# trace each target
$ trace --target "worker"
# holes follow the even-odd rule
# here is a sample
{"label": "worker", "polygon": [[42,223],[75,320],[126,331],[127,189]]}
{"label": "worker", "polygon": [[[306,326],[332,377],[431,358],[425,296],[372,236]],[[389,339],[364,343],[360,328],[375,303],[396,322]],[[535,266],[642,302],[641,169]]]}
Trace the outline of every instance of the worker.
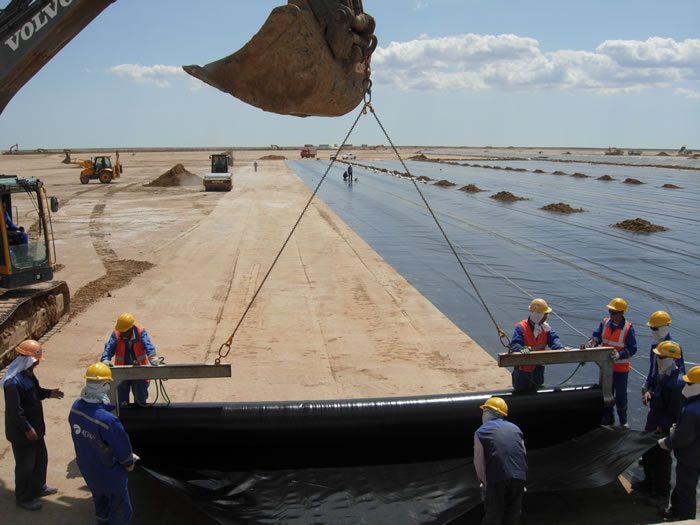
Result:
{"label": "worker", "polygon": [[256,162],[255,160],[253,164],[254,168],[254,172],[257,172],[258,166],[257,160]]}
{"label": "worker", "polygon": [[[682,355],[681,345],[672,341],[666,340],[659,343],[653,350],[656,362],[655,367],[657,376],[654,380],[652,389],[643,395],[649,395],[648,402],[650,409],[646,422],[645,431],[658,433],[664,436],[669,436],[671,427],[677,420],[681,408],[682,390],[685,384],[682,378],[683,374],[677,367],[676,362]],[[670,493],[670,488],[672,461],[670,452],[657,445],[647,451],[643,456],[643,467],[646,478],[642,481],[633,483],[632,488],[637,491],[649,494],[649,503],[655,506],[667,503]]]}
{"label": "worker", "polygon": [[686,385],[682,388],[683,406],[678,421],[668,437],[664,437],[658,440],[659,446],[667,450],[672,450],[676,458],[676,483],[671,497],[670,506],[664,510],[664,519],[691,520],[696,519],[696,493],[698,481],[700,474],[700,366],[693,366],[683,378]]}
{"label": "worker", "polygon": [[[654,384],[656,377],[656,357],[653,351],[658,344],[663,341],[668,341],[672,339],[669,331],[669,327],[672,322],[670,315],[666,311],[658,310],[651,314],[646,325],[650,328],[653,341],[650,351],[650,361],[648,375],[642,388],[643,402],[644,406],[649,402],[650,396],[646,394],[653,390]],[[681,371],[681,375],[685,373],[685,364],[682,354],[676,361],[676,366]]]}
{"label": "worker", "polygon": [[347,171],[349,177],[352,181],[353,173],[353,169],[352,165],[349,165]]}
{"label": "worker", "polygon": [[[101,360],[106,366],[121,365],[149,365],[157,366],[159,362],[155,347],[152,343],[146,329],[135,324],[135,317],[130,313],[122,313],[118,318],[113,332],[105,345]],[[120,404],[125,404],[129,402],[129,391],[133,392],[135,402],[142,405],[147,402],[149,382],[146,380],[137,380],[133,381],[123,381],[117,388],[117,399]]]}
{"label": "worker", "polygon": [[506,402],[500,397],[491,397],[480,407],[482,411],[482,424],[474,434],[474,464],[477,476],[481,484],[485,510],[482,525],[517,525],[520,517],[527,473],[527,459],[522,430],[518,426],[506,420],[508,409]]}
{"label": "worker", "polygon": [[[510,348],[512,352],[528,353],[532,351],[543,351],[548,347],[555,350],[563,348],[559,337],[546,321],[549,313],[553,312],[544,299],[536,298],[530,302],[528,318],[523,320],[516,324],[514,333],[511,339]],[[512,384],[515,391],[520,392],[536,390],[544,384],[544,365],[522,365],[514,368],[512,375]]]}
{"label": "worker", "polygon": [[28,244],[28,234],[25,232],[24,227],[15,225],[7,208],[7,203],[3,201],[2,205],[7,234],[9,244],[14,246],[19,245],[24,245]]}
{"label": "worker", "polygon": [[[617,297],[611,300],[607,306],[609,317],[605,317],[593,333],[586,346],[590,347],[599,346],[609,346],[614,348],[613,381],[614,406],[616,406],[620,427],[629,428],[627,421],[627,392],[629,371],[631,367],[629,359],[637,353],[637,346],[634,328],[630,322],[625,319],[624,314],[628,307],[627,303],[623,298]],[[604,407],[602,425],[610,425],[614,424],[613,404]]]}
{"label": "worker", "polygon": [[343,172],[343,180],[347,182],[348,174],[347,170]]}
{"label": "worker", "polygon": [[133,470],[138,457],[133,453],[129,438],[118,417],[112,413],[113,407],[109,402],[107,395],[113,380],[110,368],[103,363],[97,363],[88,367],[84,377],[86,381],[79,398],[73,403],[69,416],[69,421],[78,467],[92,495],[95,508],[97,523],[121,525],[131,523],[132,509],[128,491],[128,472]]}
{"label": "worker", "polygon": [[43,349],[37,341],[29,339],[22,342],[15,350],[17,355],[8,368],[4,377],[0,382],[4,388],[5,406],[5,427],[6,437],[11,444],[15,462],[15,491],[16,505],[23,510],[39,511],[42,507],[39,498],[57,493],[57,489],[46,485],[48,457],[44,436],[46,431],[43,413],[42,400],[49,398],[62,399],[65,395],[59,388],[47,389],[41,387],[34,371],[43,358]]}

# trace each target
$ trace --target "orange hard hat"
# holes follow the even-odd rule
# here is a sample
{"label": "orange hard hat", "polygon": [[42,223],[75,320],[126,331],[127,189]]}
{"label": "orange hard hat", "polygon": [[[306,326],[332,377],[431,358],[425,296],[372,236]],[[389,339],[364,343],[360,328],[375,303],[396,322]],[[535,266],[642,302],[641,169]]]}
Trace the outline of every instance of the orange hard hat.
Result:
{"label": "orange hard hat", "polygon": [[28,339],[21,342],[16,348],[17,355],[18,354],[32,357],[39,361],[43,358],[43,350],[40,344],[36,340]]}

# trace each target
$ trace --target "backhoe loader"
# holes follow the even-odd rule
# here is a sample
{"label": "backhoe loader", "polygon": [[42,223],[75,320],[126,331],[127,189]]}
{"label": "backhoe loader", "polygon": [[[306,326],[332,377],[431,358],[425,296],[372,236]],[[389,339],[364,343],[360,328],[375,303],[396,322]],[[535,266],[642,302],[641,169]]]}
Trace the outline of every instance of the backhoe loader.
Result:
{"label": "backhoe loader", "polygon": [[[238,52],[203,66],[182,66],[185,71],[206,83],[265,111],[298,116],[337,116],[349,112],[361,102],[370,84],[370,58],[376,46],[374,19],[363,11],[362,0],[289,0],[288,4],[274,9],[259,32]],[[0,297],[0,356],[10,356],[20,337],[40,337],[68,310],[69,298],[66,282],[52,281],[55,259],[45,190],[39,181],[12,176],[0,176],[0,197],[11,207],[9,196],[22,194],[33,195],[39,213],[38,228],[42,241],[30,241],[12,248],[3,224],[0,268],[1,286],[22,299],[21,310],[7,293]],[[0,12],[0,114],[15,94],[65,46],[115,0],[10,0]],[[106,183],[119,176],[121,166],[118,161],[108,169],[109,157],[99,157],[82,167],[81,182],[86,184],[93,176]],[[33,324],[31,333],[14,328],[22,324]],[[34,318],[38,315],[46,321],[24,323],[25,318]],[[28,275],[31,282],[45,284],[26,287]],[[231,1],[231,10],[235,13],[236,3]]]}
{"label": "backhoe loader", "polygon": [[119,160],[119,154],[117,151],[115,163],[113,164],[110,156],[97,156],[88,160],[71,160],[71,163],[78,164],[82,169],[80,176],[80,182],[85,185],[91,180],[98,180],[104,184],[109,184],[112,180],[120,177],[123,168]]}

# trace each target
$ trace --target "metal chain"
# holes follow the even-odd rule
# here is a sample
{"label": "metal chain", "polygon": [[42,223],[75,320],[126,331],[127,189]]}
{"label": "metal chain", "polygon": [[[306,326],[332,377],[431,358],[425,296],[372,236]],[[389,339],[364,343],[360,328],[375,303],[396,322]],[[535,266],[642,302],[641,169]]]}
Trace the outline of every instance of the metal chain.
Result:
{"label": "metal chain", "polygon": [[510,349],[510,341],[503,329],[498,324],[494,316],[486,303],[474,281],[470,275],[431,207],[416,182],[387,132],[370,103],[367,101],[366,106],[372,114],[389,142],[393,150],[420,196],[435,222],[470,283],[494,325],[498,333],[501,344],[506,348]]}
{"label": "metal chain", "polygon": [[[220,364],[221,360],[227,357],[231,350],[231,346],[234,338],[238,330],[266,281],[279,259],[301,220],[331,169],[337,158],[357,124],[362,115],[366,114],[369,103],[365,102],[362,109],[358,114],[356,118],[326,170],[304,207],[284,242],[251,299],[230,336],[218,349],[218,356],[215,360],[215,364]],[[371,87],[371,82],[368,83],[368,92]],[[367,90],[364,95],[367,97]]]}

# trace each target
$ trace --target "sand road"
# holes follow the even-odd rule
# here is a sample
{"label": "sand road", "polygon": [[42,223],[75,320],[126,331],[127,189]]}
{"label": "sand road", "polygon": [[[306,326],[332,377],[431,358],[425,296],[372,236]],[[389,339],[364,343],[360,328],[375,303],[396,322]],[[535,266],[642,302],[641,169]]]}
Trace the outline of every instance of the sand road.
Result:
{"label": "sand road", "polygon": [[[0,438],[0,514],[4,523],[60,524],[92,523],[93,511],[90,495],[76,469],[67,420],[70,405],[79,394],[85,367],[98,359],[119,313],[130,310],[148,330],[160,353],[170,363],[213,362],[219,347],[233,330],[311,193],[280,161],[261,161],[255,174],[251,162],[264,154],[256,151],[237,154],[234,170],[234,190],[229,193],[203,193],[199,187],[149,188],[143,186],[181,161],[189,171],[200,175],[207,171],[207,152],[122,153],[125,171],[121,179],[109,185],[80,185],[76,168],[60,164],[61,155],[20,156],[0,159],[0,172],[40,177],[63,205],[53,219],[58,259],[64,266],[55,278],[68,281],[78,312],[45,341],[46,358],[36,372],[43,386],[63,388],[66,399],[45,401],[49,458],[49,484],[59,487],[59,494],[46,499],[43,511],[35,513],[17,510],[14,504],[14,462],[8,441]],[[318,399],[387,396],[487,390],[509,386],[509,373],[496,367],[493,360],[390,267],[320,201],[313,202],[236,335],[230,355],[223,361],[233,364],[232,379],[168,382],[167,391],[173,401]]]}

